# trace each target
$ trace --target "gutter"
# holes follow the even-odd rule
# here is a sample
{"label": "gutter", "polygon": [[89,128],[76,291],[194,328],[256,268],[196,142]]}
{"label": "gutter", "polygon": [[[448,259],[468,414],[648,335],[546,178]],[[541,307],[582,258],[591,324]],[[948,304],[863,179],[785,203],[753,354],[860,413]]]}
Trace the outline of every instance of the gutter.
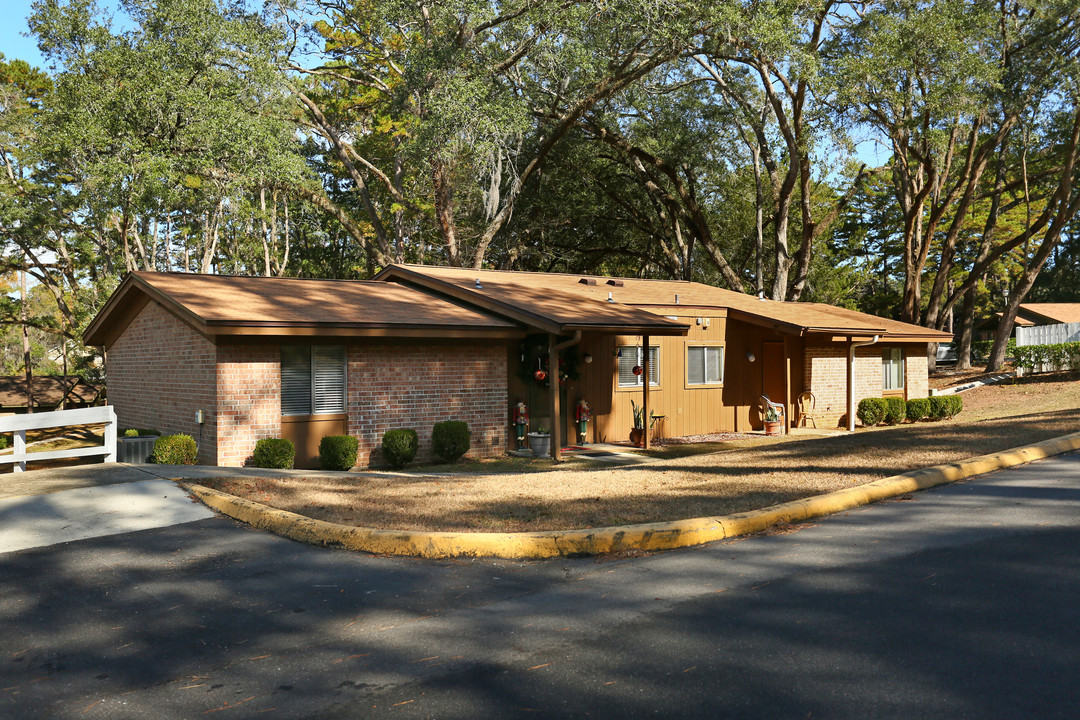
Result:
{"label": "gutter", "polygon": [[854,369],[855,349],[873,345],[877,343],[879,339],[880,335],[874,335],[872,340],[865,342],[853,342],[849,344],[847,368],[848,432],[854,432],[855,428],[854,374]]}

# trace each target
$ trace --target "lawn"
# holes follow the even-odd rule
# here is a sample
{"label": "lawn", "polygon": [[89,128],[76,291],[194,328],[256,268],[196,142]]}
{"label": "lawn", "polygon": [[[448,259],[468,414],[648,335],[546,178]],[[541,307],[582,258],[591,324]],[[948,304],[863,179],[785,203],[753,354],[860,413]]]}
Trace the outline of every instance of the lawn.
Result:
{"label": "lawn", "polygon": [[655,458],[646,463],[622,468],[581,463],[555,469],[540,463],[500,464],[500,472],[331,477],[243,478],[219,480],[208,484],[224,491],[315,518],[352,525],[409,530],[527,531],[584,528],[730,514],[848,487],[907,471],[1011,448],[1080,430],[1080,375],[1027,377],[1005,384],[985,386],[964,393],[965,411],[954,420],[861,430],[855,433],[820,437],[791,436],[779,439],[759,437],[710,446],[712,452]]}

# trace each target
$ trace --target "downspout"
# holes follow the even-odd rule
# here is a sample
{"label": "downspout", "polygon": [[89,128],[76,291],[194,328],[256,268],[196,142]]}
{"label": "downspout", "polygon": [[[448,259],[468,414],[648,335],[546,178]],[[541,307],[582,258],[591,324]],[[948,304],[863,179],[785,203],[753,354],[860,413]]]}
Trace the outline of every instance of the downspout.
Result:
{"label": "downspout", "polygon": [[557,462],[561,462],[561,424],[559,379],[560,373],[559,351],[581,342],[582,330],[576,330],[570,339],[560,343],[553,342],[559,337],[555,334],[549,335],[549,349],[550,383],[551,393],[550,397],[551,427],[550,437],[551,445],[550,451],[552,459]]}
{"label": "downspout", "polygon": [[855,411],[854,388],[854,369],[855,349],[873,345],[877,343],[879,339],[879,335],[875,335],[871,341],[858,343],[852,341],[849,346],[847,369],[847,376],[848,432],[854,432],[855,428]]}

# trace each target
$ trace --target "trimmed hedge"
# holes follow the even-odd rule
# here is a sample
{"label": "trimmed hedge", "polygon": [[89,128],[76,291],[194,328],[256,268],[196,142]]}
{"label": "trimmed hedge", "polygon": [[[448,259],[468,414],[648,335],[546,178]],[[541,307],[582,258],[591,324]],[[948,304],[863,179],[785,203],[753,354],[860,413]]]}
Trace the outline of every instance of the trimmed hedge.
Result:
{"label": "trimmed hedge", "polygon": [[382,452],[383,456],[391,466],[396,469],[402,468],[414,459],[418,450],[418,436],[416,430],[409,428],[403,429],[393,429],[385,432],[382,439]]}
{"label": "trimmed hedge", "polygon": [[1034,371],[1037,366],[1044,371],[1065,370],[1075,370],[1080,369],[1080,342],[1069,342],[1065,343],[1038,345],[1030,345],[1015,348],[1016,365]]}
{"label": "trimmed hedge", "polygon": [[471,448],[471,435],[467,422],[450,420],[436,423],[433,428],[432,438],[433,450],[436,456],[446,462],[453,462],[465,454]]}
{"label": "trimmed hedge", "polygon": [[886,407],[883,422],[887,425],[895,425],[903,422],[906,416],[906,403],[903,398],[895,397],[884,398]]}
{"label": "trimmed hedge", "polygon": [[358,450],[358,438],[346,435],[340,436],[326,436],[322,438],[319,448],[319,461],[322,468],[328,470],[348,470],[356,465]]}
{"label": "trimmed hedge", "polygon": [[879,424],[884,418],[886,414],[887,408],[884,398],[863,398],[859,404],[856,413],[858,419],[864,426],[869,427]]}
{"label": "trimmed hedge", "polygon": [[929,398],[910,399],[906,403],[906,418],[912,422],[917,422],[926,418],[929,416],[930,404]]}
{"label": "trimmed hedge", "polygon": [[197,458],[197,446],[195,441],[191,436],[184,434],[160,436],[155,442],[151,459],[152,463],[171,465],[194,465]]}
{"label": "trimmed hedge", "polygon": [[929,418],[932,420],[941,420],[949,416],[949,407],[948,396],[931,396],[929,399]]}
{"label": "trimmed hedge", "polygon": [[153,429],[129,428],[121,431],[118,435],[125,437],[161,436],[161,432]]}
{"label": "trimmed hedge", "polygon": [[257,442],[253,453],[252,466],[260,468],[283,469],[293,469],[295,456],[295,445],[291,440],[282,438],[264,438]]}

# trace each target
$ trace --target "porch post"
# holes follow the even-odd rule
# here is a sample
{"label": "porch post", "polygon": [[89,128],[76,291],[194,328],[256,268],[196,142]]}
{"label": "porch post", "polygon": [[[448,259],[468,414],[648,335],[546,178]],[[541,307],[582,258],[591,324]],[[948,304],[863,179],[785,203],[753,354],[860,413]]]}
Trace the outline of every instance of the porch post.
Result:
{"label": "porch post", "polygon": [[642,401],[643,411],[644,437],[644,449],[649,449],[650,445],[650,407],[649,402],[650,384],[649,380],[650,374],[650,356],[649,347],[650,337],[647,333],[642,336],[643,348],[642,352],[643,358],[642,364],[643,390]]}
{"label": "porch post", "polygon": [[561,424],[559,379],[560,371],[558,344],[558,334],[549,334],[549,373],[551,427],[550,431],[551,457],[557,462],[561,461]]}

